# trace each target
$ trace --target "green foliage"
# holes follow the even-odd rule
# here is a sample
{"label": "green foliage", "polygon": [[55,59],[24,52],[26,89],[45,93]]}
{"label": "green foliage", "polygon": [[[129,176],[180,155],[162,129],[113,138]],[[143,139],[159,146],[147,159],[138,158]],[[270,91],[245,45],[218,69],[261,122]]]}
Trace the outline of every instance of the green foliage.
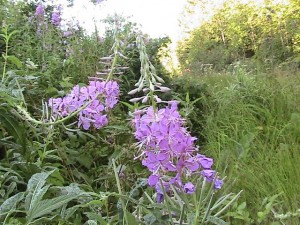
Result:
{"label": "green foliage", "polygon": [[[96,32],[90,36],[86,36],[81,27],[71,26],[67,28],[72,34],[66,37],[61,29],[51,25],[49,19],[53,7],[46,7],[45,25],[41,33],[37,33],[38,22],[33,16],[36,4],[0,0],[0,20],[3,21],[0,42],[2,57],[0,64],[2,77],[0,88],[0,221],[5,224],[149,224],[252,224],[277,224],[279,220],[291,225],[297,221],[300,177],[297,166],[298,162],[300,112],[297,103],[300,96],[298,92],[299,79],[291,77],[289,82],[284,77],[254,76],[262,63],[265,69],[281,63],[281,67],[298,66],[299,30],[297,26],[299,5],[296,0],[288,6],[275,5],[258,8],[254,5],[226,4],[214,17],[192,32],[191,38],[181,43],[179,51],[181,64],[187,74],[204,74],[208,77],[190,76],[177,77],[171,80],[159,61],[160,49],[170,42],[169,38],[154,39],[146,38],[145,46],[149,60],[156,69],[157,76],[163,78],[174,92],[163,96],[164,100],[177,98],[180,102],[181,112],[192,134],[197,137],[200,150],[215,159],[222,177],[227,176],[225,183],[226,188],[217,192],[203,180],[198,180],[198,191],[192,195],[185,195],[174,189],[174,196],[167,196],[163,204],[156,204],[154,191],[147,187],[147,172],[141,164],[133,158],[137,155],[128,115],[140,106],[126,103],[130,97],[126,94],[134,86],[141,74],[140,53],[134,41],[141,32],[134,23],[116,15],[107,19],[108,27],[104,37],[100,38]],[[111,73],[111,65],[98,62],[103,56],[112,57],[117,44],[119,56],[115,62],[116,79],[120,82],[122,91],[121,104],[109,114],[110,124],[102,129],[85,132],[73,126],[75,119],[71,116],[63,120],[54,122],[46,103],[49,97],[63,96],[75,85],[88,82],[88,77]],[[227,66],[227,74],[217,75],[216,70],[221,71]],[[125,72],[116,68],[126,67]]]}
{"label": "green foliage", "polygon": [[[195,87],[197,83],[206,86],[206,92],[202,92],[202,97],[200,101],[202,109],[200,114],[196,114],[194,118],[199,118],[202,129],[204,144],[202,151],[213,157],[218,165],[219,171],[223,170],[227,177],[227,182],[231,183],[231,191],[244,190],[239,204],[232,208],[233,213],[227,215],[232,218],[230,224],[243,224],[247,223],[268,224],[278,222],[278,218],[274,218],[273,212],[295,212],[298,208],[298,198],[300,177],[297,168],[299,144],[298,121],[299,107],[297,103],[300,96],[296,90],[299,83],[298,76],[280,77],[246,74],[243,70],[239,70],[236,75],[219,75],[199,77],[190,77]],[[297,224],[295,217],[290,217],[283,223],[288,224]]]}
{"label": "green foliage", "polygon": [[[39,222],[46,221],[55,217],[56,217],[57,213],[54,214],[57,210],[67,205],[71,201],[80,197],[80,194],[74,192],[70,192],[64,195],[57,196],[50,199],[44,199],[44,197],[49,190],[50,185],[46,185],[46,179],[55,171],[46,172],[38,173],[33,175],[28,182],[27,189],[25,192],[20,192],[14,195],[7,199],[2,203],[0,207],[1,211],[1,217],[5,216],[4,224],[10,221],[10,217],[16,213],[15,218],[18,218],[26,224],[35,224]],[[20,214],[26,214],[26,220],[22,217],[16,216],[16,215]],[[66,207],[64,210],[68,210]]]}
{"label": "green foliage", "polygon": [[190,37],[181,42],[177,50],[180,63],[183,70],[191,70],[196,74],[207,74],[205,68],[212,66],[214,70],[221,71],[227,68],[233,63],[239,61],[253,61],[258,70],[270,69],[283,63],[287,64],[296,68],[300,65],[297,63],[298,51],[299,28],[295,26],[299,21],[299,4],[291,2],[290,4],[278,3],[271,1],[266,2],[260,5],[253,1],[249,3],[244,3],[241,1],[233,1],[227,0],[221,8],[207,21],[203,21],[201,25],[190,32]]}

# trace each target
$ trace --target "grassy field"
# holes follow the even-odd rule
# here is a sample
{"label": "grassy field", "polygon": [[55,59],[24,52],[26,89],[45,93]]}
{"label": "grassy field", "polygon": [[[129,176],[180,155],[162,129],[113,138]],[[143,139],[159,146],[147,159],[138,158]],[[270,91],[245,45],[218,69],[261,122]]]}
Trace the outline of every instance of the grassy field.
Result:
{"label": "grassy field", "polygon": [[296,214],[280,221],[276,213],[296,212],[300,207],[300,172],[299,168],[300,156],[299,152],[300,134],[300,94],[299,90],[300,78],[297,74],[292,75],[286,72],[281,74],[280,72],[267,74],[249,74],[242,70],[235,74],[221,74],[206,76],[193,76],[188,79],[206,85],[206,93],[202,95],[201,102],[203,108],[200,110],[203,126],[202,134],[205,141],[202,151],[214,158],[223,176],[227,176],[226,181],[226,186],[230,191],[237,192],[243,189],[243,193],[239,201],[228,215],[232,218],[231,224],[286,224],[295,225],[300,223]]}

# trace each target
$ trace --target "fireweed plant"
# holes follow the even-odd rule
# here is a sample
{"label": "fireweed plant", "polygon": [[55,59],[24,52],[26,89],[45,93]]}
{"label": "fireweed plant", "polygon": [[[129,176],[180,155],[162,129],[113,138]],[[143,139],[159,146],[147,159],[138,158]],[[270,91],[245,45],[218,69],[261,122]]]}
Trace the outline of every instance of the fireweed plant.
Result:
{"label": "fireweed plant", "polygon": [[120,53],[120,41],[118,35],[118,28],[116,28],[114,34],[113,54],[107,57],[102,57],[100,63],[107,65],[110,65],[110,68],[95,74],[107,76],[106,80],[99,77],[89,77],[89,85],[85,87],[81,87],[78,85],[74,86],[71,93],[62,98],[50,98],[48,103],[55,118],[64,117],[68,117],[78,110],[78,127],[82,127],[84,130],[88,130],[92,127],[99,129],[108,124],[108,118],[107,113],[117,104],[120,91],[118,83],[112,80],[114,74],[118,74],[121,72],[115,72],[116,70],[120,71],[126,67],[118,67],[116,64],[119,57],[124,57],[122,53]]}
{"label": "fireweed plant", "polygon": [[[31,123],[38,125],[53,125],[62,123],[71,118],[77,115],[78,119],[77,125],[85,130],[88,130],[92,128],[99,129],[108,124],[108,112],[115,107],[118,101],[120,91],[118,83],[113,80],[113,75],[122,74],[122,70],[127,69],[127,67],[120,67],[116,64],[119,57],[127,58],[120,52],[120,43],[117,25],[115,26],[113,39],[114,43],[112,49],[113,52],[110,56],[101,58],[99,63],[104,64],[107,68],[100,72],[96,72],[97,76],[89,77],[89,84],[86,86],[75,85],[70,92],[64,97],[50,98],[47,103],[43,103],[43,117],[39,120],[34,118],[22,107],[18,105],[16,106],[19,117],[24,118]],[[57,10],[52,13],[52,18],[51,23],[56,26],[58,26],[60,22],[61,7],[58,5]],[[36,9],[35,16],[39,18],[43,18],[45,11],[43,5],[39,4]],[[48,111],[50,107],[51,112]]]}
{"label": "fireweed plant", "polygon": [[54,117],[63,117],[68,116],[83,106],[85,103],[90,102],[84,109],[79,112],[78,117],[78,127],[82,126],[84,130],[89,130],[92,124],[94,128],[99,129],[104,126],[108,124],[108,119],[106,113],[114,107],[118,101],[119,91],[119,87],[116,81],[90,81],[88,86],[84,87],[77,85],[72,89],[71,93],[66,96],[62,98],[53,98],[49,99],[49,105],[52,109]]}
{"label": "fireweed plant", "polygon": [[[140,51],[141,69],[141,77],[136,84],[137,88],[129,92],[129,94],[134,94],[139,91],[143,90],[146,96],[130,99],[131,102],[141,101],[146,104],[149,100],[152,105],[134,111],[132,123],[135,129],[134,135],[138,141],[137,145],[140,153],[136,158],[140,158],[143,164],[151,173],[148,179],[148,184],[156,189],[156,199],[160,204],[164,199],[165,193],[172,195],[171,185],[179,191],[184,193],[191,194],[195,192],[195,183],[193,183],[194,177],[201,176],[208,182],[214,182],[214,189],[220,189],[224,182],[218,177],[216,171],[212,169],[213,159],[209,158],[204,155],[198,153],[199,149],[195,144],[196,138],[191,135],[185,126],[185,121],[180,115],[178,108],[178,102],[174,100],[165,102],[160,99],[155,93],[158,92],[165,92],[170,90],[169,88],[162,86],[163,80],[157,76],[156,72],[147,55],[145,46],[141,37],[137,37],[137,45]],[[168,106],[159,109],[157,103],[164,103]]]}

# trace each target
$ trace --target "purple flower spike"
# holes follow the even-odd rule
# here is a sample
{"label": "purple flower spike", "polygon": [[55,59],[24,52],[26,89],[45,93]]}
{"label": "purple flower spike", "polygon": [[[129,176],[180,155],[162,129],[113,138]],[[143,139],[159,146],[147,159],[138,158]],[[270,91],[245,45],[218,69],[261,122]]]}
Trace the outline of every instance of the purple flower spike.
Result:
{"label": "purple flower spike", "polygon": [[55,26],[59,26],[61,21],[60,13],[58,12],[53,12],[51,16],[51,23]]}
{"label": "purple flower spike", "polygon": [[[155,186],[157,194],[157,201],[160,202],[165,198],[159,184],[163,183],[167,193],[171,193],[170,184],[179,191],[184,191],[184,193],[191,194],[195,191],[195,186],[190,182],[186,182],[193,176],[199,176],[199,174],[206,178],[206,181],[211,182],[215,179],[216,172],[212,170],[213,160],[201,154],[197,154],[199,148],[195,144],[196,138],[191,136],[187,129],[184,126],[185,121],[180,115],[177,109],[178,101],[169,101],[167,107],[154,110],[153,107],[148,107],[141,110],[136,110],[133,114],[134,117],[132,123],[135,128],[135,137],[138,141],[139,149],[143,152],[139,155],[142,159],[142,164],[147,167],[152,174],[148,180],[149,186]],[[219,189],[222,185],[222,180],[216,180],[214,188]]]}
{"label": "purple flower spike", "polygon": [[39,4],[36,9],[35,14],[37,17],[43,17],[45,12],[44,6],[41,4]]}
{"label": "purple flower spike", "polygon": [[78,117],[78,127],[82,126],[84,130],[88,130],[92,127],[99,129],[104,126],[108,124],[107,112],[111,109],[117,104],[118,100],[119,92],[119,87],[116,81],[101,82],[99,81],[90,81],[89,86],[81,88],[77,85],[73,87],[70,94],[69,94],[63,98],[53,98],[49,99],[49,105],[52,109],[54,118],[60,116],[65,117],[76,111],[88,102],[91,101],[91,103],[85,108],[79,112]]}

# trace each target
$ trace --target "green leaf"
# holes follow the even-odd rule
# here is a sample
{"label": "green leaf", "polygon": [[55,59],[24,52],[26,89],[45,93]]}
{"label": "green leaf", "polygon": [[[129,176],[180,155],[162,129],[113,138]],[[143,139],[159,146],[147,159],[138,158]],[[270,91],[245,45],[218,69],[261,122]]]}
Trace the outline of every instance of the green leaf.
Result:
{"label": "green leaf", "polygon": [[87,223],[89,225],[97,225],[97,222],[93,220],[88,220]]}
{"label": "green leaf", "polygon": [[0,108],[0,121],[1,123],[4,127],[7,132],[14,137],[15,141],[23,147],[24,151],[26,150],[26,146],[27,142],[26,135],[23,135],[27,132],[25,132],[25,128],[21,125],[19,123],[11,114],[12,113],[7,112],[7,110],[3,108]]}
{"label": "green leaf", "polygon": [[0,207],[0,215],[6,214],[8,212],[15,210],[17,205],[24,197],[24,192],[21,192],[5,200]]}
{"label": "green leaf", "polygon": [[74,195],[69,195],[59,196],[55,198],[51,199],[48,199],[37,202],[36,203],[28,212],[27,216],[27,220],[30,222],[37,218],[41,217],[50,213],[66,204],[72,200],[80,196],[76,194]]}
{"label": "green leaf", "polygon": [[129,111],[133,112],[135,108],[136,110],[137,106],[136,104],[132,105],[126,102],[121,101],[122,104],[128,107]]}
{"label": "green leaf", "polygon": [[15,30],[13,31],[8,35],[8,39],[9,39],[14,35],[20,32],[21,31]]}
{"label": "green leaf", "polygon": [[246,207],[246,202],[244,202],[240,204],[237,209],[239,211],[244,210]]}
{"label": "green leaf", "polygon": [[54,171],[55,170],[48,172],[37,173],[32,176],[28,182],[27,189],[28,194],[27,195],[25,201],[25,209],[29,211],[40,201],[46,192],[48,190],[49,186],[43,187],[46,182],[46,180]]}
{"label": "green leaf", "polygon": [[126,216],[128,221],[128,225],[139,225],[139,222],[138,221],[130,212],[126,211]]}
{"label": "green leaf", "polygon": [[46,89],[46,94],[57,94],[58,92],[58,90],[54,87],[50,87]]}
{"label": "green leaf", "polygon": [[85,213],[90,220],[95,220],[101,224],[99,225],[107,225],[108,223],[104,220],[100,214],[92,213],[93,212],[89,212]]}
{"label": "green leaf", "polygon": [[16,57],[12,55],[10,56],[8,56],[7,59],[9,61],[16,65],[19,69],[20,68],[22,67],[22,62]]}
{"label": "green leaf", "polygon": [[207,222],[208,221],[214,224],[219,225],[229,225],[229,223],[225,222],[225,221],[217,217],[212,216],[208,216],[207,218]]}

